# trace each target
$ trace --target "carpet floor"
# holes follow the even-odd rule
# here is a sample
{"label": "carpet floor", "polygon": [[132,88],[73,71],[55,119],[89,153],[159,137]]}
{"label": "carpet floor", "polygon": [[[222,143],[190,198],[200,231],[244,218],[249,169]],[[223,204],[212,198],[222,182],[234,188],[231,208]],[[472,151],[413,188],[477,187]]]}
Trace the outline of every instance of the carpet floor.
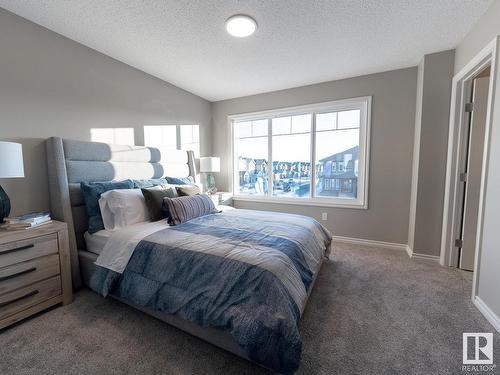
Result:
{"label": "carpet floor", "polygon": [[[303,341],[302,363],[298,374],[462,374],[462,332],[494,332],[493,328],[470,302],[471,274],[441,266],[429,261],[409,259],[406,254],[397,251],[341,244],[336,246],[331,260],[324,264],[300,324]],[[0,374],[266,374],[270,372],[261,368],[116,301],[102,298],[87,289],[76,292],[74,303],[67,306],[54,308],[0,332]],[[500,362],[500,335],[495,333],[494,340],[495,361]]]}

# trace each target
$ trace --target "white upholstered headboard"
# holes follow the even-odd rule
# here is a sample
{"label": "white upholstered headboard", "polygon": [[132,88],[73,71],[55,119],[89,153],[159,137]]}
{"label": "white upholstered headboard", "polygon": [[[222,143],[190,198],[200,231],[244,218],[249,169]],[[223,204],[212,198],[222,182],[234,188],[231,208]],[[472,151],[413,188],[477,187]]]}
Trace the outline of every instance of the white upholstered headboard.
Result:
{"label": "white upholstered headboard", "polygon": [[73,284],[75,288],[80,287],[81,281],[78,257],[78,250],[85,250],[85,243],[83,235],[87,229],[88,223],[86,209],[80,187],[80,182],[106,181],[128,179],[141,179],[160,178],[165,176],[180,177],[192,176],[196,180],[196,171],[193,151],[165,150],[150,147],[117,145],[94,142],[79,141],[53,137],[46,140],[51,213],[53,218],[67,223],[69,232],[70,249],[72,269]]}

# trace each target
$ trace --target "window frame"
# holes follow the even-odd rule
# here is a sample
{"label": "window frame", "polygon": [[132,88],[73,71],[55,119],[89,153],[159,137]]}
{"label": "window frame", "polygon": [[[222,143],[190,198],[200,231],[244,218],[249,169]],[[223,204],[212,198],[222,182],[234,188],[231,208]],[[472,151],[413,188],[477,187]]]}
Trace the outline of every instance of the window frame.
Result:
{"label": "window frame", "polygon": [[[307,105],[288,107],[270,110],[238,114],[228,116],[229,140],[228,161],[228,174],[230,182],[230,189],[233,193],[233,200],[238,201],[299,205],[346,208],[364,209],[368,208],[370,149],[371,117],[372,96],[359,97],[311,104]],[[236,171],[238,166],[237,153],[235,149],[235,139],[234,122],[268,119],[268,163],[272,166],[272,118],[298,115],[312,113],[310,150],[311,154],[311,183],[310,198],[296,198],[273,196],[272,168],[268,168],[268,195],[246,195],[236,194],[236,188],[238,184],[238,177]],[[356,199],[337,197],[315,197],[316,183],[316,159],[315,154],[316,144],[316,114],[360,109],[358,176],[358,193]]]}

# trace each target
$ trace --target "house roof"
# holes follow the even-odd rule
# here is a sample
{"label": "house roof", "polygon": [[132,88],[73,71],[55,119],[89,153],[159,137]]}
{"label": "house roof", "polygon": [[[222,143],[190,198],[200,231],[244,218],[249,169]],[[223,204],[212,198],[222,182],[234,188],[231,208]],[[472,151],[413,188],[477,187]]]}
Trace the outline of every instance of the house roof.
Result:
{"label": "house roof", "polygon": [[359,146],[355,146],[355,147],[343,151],[319,160],[319,162],[323,163],[334,160],[341,161],[343,161],[345,153],[346,154],[352,154],[352,158],[357,161],[359,154]]}

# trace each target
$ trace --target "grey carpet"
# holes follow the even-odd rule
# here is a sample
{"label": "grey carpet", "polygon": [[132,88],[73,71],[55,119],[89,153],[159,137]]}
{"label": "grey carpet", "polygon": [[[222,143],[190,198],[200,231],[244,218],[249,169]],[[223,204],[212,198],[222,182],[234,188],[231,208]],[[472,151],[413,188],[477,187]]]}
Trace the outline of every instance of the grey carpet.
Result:
{"label": "grey carpet", "polygon": [[[471,279],[469,274],[455,269],[445,268],[431,262],[411,259],[399,251],[343,245],[337,245],[332,259],[324,265],[301,322],[301,329],[304,345],[300,374],[466,374],[461,371],[463,332],[494,332],[493,328],[470,302]],[[267,374],[267,371],[116,301],[102,298],[87,290],[76,293],[74,304],[59,307],[38,315],[0,333],[0,374]],[[494,346],[496,362],[500,362],[500,335],[495,334]]]}

